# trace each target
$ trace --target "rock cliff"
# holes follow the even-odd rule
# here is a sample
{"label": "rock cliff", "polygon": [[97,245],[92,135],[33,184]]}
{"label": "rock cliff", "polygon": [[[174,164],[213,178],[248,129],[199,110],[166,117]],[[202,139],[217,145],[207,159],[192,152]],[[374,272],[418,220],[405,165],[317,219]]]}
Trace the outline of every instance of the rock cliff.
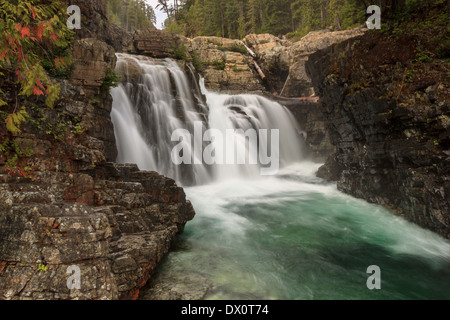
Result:
{"label": "rock cliff", "polygon": [[[58,80],[61,90],[60,96],[53,109],[47,108],[42,97],[21,100],[30,117],[18,133],[10,133],[1,120],[0,127],[0,299],[135,299],[152,274],[159,262],[168,251],[176,234],[182,232],[187,221],[193,219],[195,213],[183,190],[173,180],[153,172],[142,172],[134,165],[120,165],[113,163],[117,154],[113,127],[110,117],[112,99],[105,81],[116,63],[114,46],[120,50],[124,44],[123,39],[107,30],[115,29],[105,22],[103,1],[79,1],[85,23],[73,42],[73,72],[68,79]],[[6,110],[14,107],[16,98],[10,92],[14,85],[14,75],[6,74],[1,84],[5,92]],[[80,270],[80,288],[70,287],[67,282],[74,269]]]}
{"label": "rock cliff", "polygon": [[[307,67],[321,100],[321,108],[327,120],[331,139],[337,150],[319,171],[319,176],[337,181],[339,189],[354,196],[383,205],[403,215],[408,219],[445,237],[450,238],[449,194],[450,190],[449,164],[450,126],[449,82],[444,61],[437,58],[422,59],[416,48],[417,43],[427,44],[428,37],[423,36],[423,29],[410,36],[391,37],[385,33],[374,31],[358,38],[338,44],[310,56]],[[408,27],[404,33],[415,32]],[[434,46],[430,46],[429,52],[433,52]]]}

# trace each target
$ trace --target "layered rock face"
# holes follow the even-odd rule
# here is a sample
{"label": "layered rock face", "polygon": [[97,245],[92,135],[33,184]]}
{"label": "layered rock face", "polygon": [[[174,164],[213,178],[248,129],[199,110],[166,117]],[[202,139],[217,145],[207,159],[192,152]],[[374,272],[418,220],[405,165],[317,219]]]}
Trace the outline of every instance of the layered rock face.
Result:
{"label": "layered rock face", "polygon": [[248,53],[242,41],[216,37],[199,37],[192,39],[170,33],[164,30],[147,30],[145,31],[136,31],[133,36],[132,44],[124,51],[128,53],[138,54],[156,58],[172,58],[192,63],[199,73],[204,77],[205,85],[208,89],[240,93],[243,92],[263,92],[265,88],[255,68],[253,59]]}
{"label": "layered rock face", "polygon": [[[153,172],[140,172],[136,166],[106,163],[95,170],[96,176],[79,173],[39,173],[31,179],[13,175],[3,170],[1,175],[0,216],[0,299],[137,299],[141,287],[145,285],[163,256],[167,253],[176,234],[182,232],[185,223],[194,217],[194,211],[190,203],[186,201],[184,192],[172,180]],[[80,268],[79,288],[69,287],[68,282],[74,268]]]}
{"label": "layered rock face", "polygon": [[182,42],[182,37],[172,34],[167,31],[163,30],[156,30],[138,30],[133,34],[132,43],[125,51],[129,53],[138,54],[144,55],[156,58],[165,58],[174,56],[174,51],[181,46]]}
{"label": "layered rock face", "polygon": [[326,48],[336,43],[362,35],[366,29],[358,28],[349,30],[339,31],[320,30],[309,33],[298,41],[293,43],[288,40],[283,40],[269,34],[249,35],[244,38],[244,41],[255,53],[263,71],[268,75],[268,79],[272,89],[278,92],[280,96],[289,97],[307,97],[315,94],[313,85],[305,67],[310,55],[318,51]]}
{"label": "layered rock face", "polygon": [[331,139],[337,150],[319,171],[319,176],[337,181],[339,189],[354,196],[383,205],[402,214],[408,219],[445,237],[450,238],[449,196],[450,192],[450,169],[449,164],[450,129],[448,92],[449,88],[442,65],[439,61],[423,67],[423,75],[420,81],[405,81],[405,65],[415,57],[414,49],[399,50],[398,46],[412,47],[404,43],[392,44],[390,39],[385,39],[379,34],[370,37],[366,36],[331,47],[310,57],[308,69],[321,97],[321,107],[329,125]]}
{"label": "layered rock face", "polygon": [[265,90],[263,83],[254,66],[254,60],[248,53],[242,41],[216,37],[198,37],[193,39],[186,39],[185,45],[187,50],[194,60],[201,64],[201,73],[204,77],[206,88],[214,90],[221,90],[222,92],[251,93],[261,92]]}
{"label": "layered rock face", "polygon": [[252,34],[246,36],[243,41],[256,55],[256,58],[261,68],[267,77],[267,81],[271,90],[278,92],[281,92],[285,82],[289,74],[290,62],[291,64],[289,51],[294,44],[288,40],[283,40],[270,34]]}
{"label": "layered rock face", "polygon": [[[36,98],[31,105],[28,100],[21,101],[27,108],[30,119],[21,126],[21,132],[12,135],[0,121],[0,299],[136,299],[141,287],[145,285],[163,256],[167,253],[176,234],[182,232],[186,222],[194,217],[195,213],[182,188],[178,187],[173,180],[153,172],[142,172],[134,165],[120,165],[112,163],[117,155],[113,126],[110,117],[112,99],[104,80],[116,64],[115,49],[96,37],[96,32],[90,33],[86,39],[81,31],[73,45],[74,70],[70,79],[58,80],[61,90],[60,97],[53,109],[46,108],[43,98]],[[90,15],[100,15],[105,6],[102,1],[80,1],[79,5],[86,5]],[[6,93],[5,98],[9,105],[14,106],[14,97]],[[83,17],[83,21],[94,23],[92,18]],[[97,20],[96,31],[103,30]]]}

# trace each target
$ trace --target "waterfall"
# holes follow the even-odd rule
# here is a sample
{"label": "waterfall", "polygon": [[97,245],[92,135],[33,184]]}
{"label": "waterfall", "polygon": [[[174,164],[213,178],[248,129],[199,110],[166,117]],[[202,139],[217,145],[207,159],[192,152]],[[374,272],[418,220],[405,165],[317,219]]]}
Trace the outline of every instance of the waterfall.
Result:
{"label": "waterfall", "polygon": [[[263,172],[271,172],[268,167],[277,169],[300,160],[302,156],[302,132],[287,109],[279,104],[261,96],[248,94],[238,95],[230,95],[211,92],[206,89],[203,81],[197,82],[193,68],[187,64],[186,73],[175,60],[167,59],[163,60],[117,53],[118,59],[116,70],[123,78],[122,83],[111,91],[113,98],[112,119],[114,126],[118,152],[117,163],[136,163],[141,170],[154,170],[172,178],[183,185],[197,185],[219,180],[234,178],[259,178]],[[178,163],[173,157],[191,160]],[[204,159],[209,155],[214,161]]]}
{"label": "waterfall", "polygon": [[[196,218],[188,224],[180,239],[185,245],[167,255],[154,280],[183,298],[198,297],[223,300],[373,299],[450,299],[449,286],[450,243],[437,235],[410,223],[383,208],[338,192],[335,184],[327,184],[315,175],[320,164],[302,161],[303,133],[285,107],[262,96],[249,94],[233,95],[208,91],[191,67],[169,59],[161,60],[118,53],[117,71],[123,78],[121,84],[112,90],[113,102],[112,114],[118,150],[118,163],[136,163],[141,170],[153,170],[175,179],[184,189],[196,212]],[[382,276],[390,281],[378,293],[368,289],[370,273],[364,276],[369,265],[380,265]],[[149,290],[149,299],[158,299],[158,290]],[[279,166],[280,174],[267,177],[262,174],[276,172]]]}

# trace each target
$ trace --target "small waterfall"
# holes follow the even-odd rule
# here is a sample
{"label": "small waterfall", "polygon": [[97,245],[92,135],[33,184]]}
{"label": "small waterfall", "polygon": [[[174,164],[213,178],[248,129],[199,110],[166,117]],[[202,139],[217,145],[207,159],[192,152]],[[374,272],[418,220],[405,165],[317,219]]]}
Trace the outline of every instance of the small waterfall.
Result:
{"label": "small waterfall", "polygon": [[[257,178],[274,163],[267,162],[277,160],[280,167],[301,160],[303,139],[300,130],[287,109],[279,104],[261,96],[253,95],[228,95],[209,92],[205,87],[203,81],[197,82],[192,67],[188,66],[187,72],[183,71],[177,62],[169,59],[159,60],[146,57],[118,54],[117,72],[123,77],[122,83],[111,91],[113,97],[112,120],[114,125],[118,152],[118,163],[135,163],[143,170],[153,170],[169,176],[183,185],[196,185],[229,178]],[[177,165],[174,156],[190,160]],[[205,154],[212,155],[214,162],[203,159]],[[245,150],[245,159],[241,155],[238,150]],[[261,133],[256,136],[248,133]]]}

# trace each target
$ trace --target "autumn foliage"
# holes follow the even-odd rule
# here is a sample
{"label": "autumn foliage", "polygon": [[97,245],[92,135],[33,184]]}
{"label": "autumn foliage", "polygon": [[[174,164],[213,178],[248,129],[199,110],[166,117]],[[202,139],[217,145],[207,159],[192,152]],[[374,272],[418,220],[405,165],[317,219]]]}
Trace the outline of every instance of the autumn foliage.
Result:
{"label": "autumn foliage", "polygon": [[[59,86],[51,81],[43,65],[44,60],[49,61],[55,69],[63,68],[67,62],[67,57],[57,56],[54,52],[61,52],[60,48],[69,47],[73,33],[66,27],[66,20],[68,16],[66,12],[67,4],[63,1],[21,0],[1,0],[0,5],[0,76],[4,77],[4,72],[14,72],[16,79],[16,84],[19,88],[18,95],[27,97],[34,96],[44,96],[46,105],[52,108],[59,95]],[[12,132],[20,132],[20,124],[25,121],[26,113],[24,106],[17,106],[18,97],[16,96],[16,105],[13,111],[7,115],[6,120],[7,129]],[[4,92],[0,91],[0,107],[9,104],[3,99]]]}

